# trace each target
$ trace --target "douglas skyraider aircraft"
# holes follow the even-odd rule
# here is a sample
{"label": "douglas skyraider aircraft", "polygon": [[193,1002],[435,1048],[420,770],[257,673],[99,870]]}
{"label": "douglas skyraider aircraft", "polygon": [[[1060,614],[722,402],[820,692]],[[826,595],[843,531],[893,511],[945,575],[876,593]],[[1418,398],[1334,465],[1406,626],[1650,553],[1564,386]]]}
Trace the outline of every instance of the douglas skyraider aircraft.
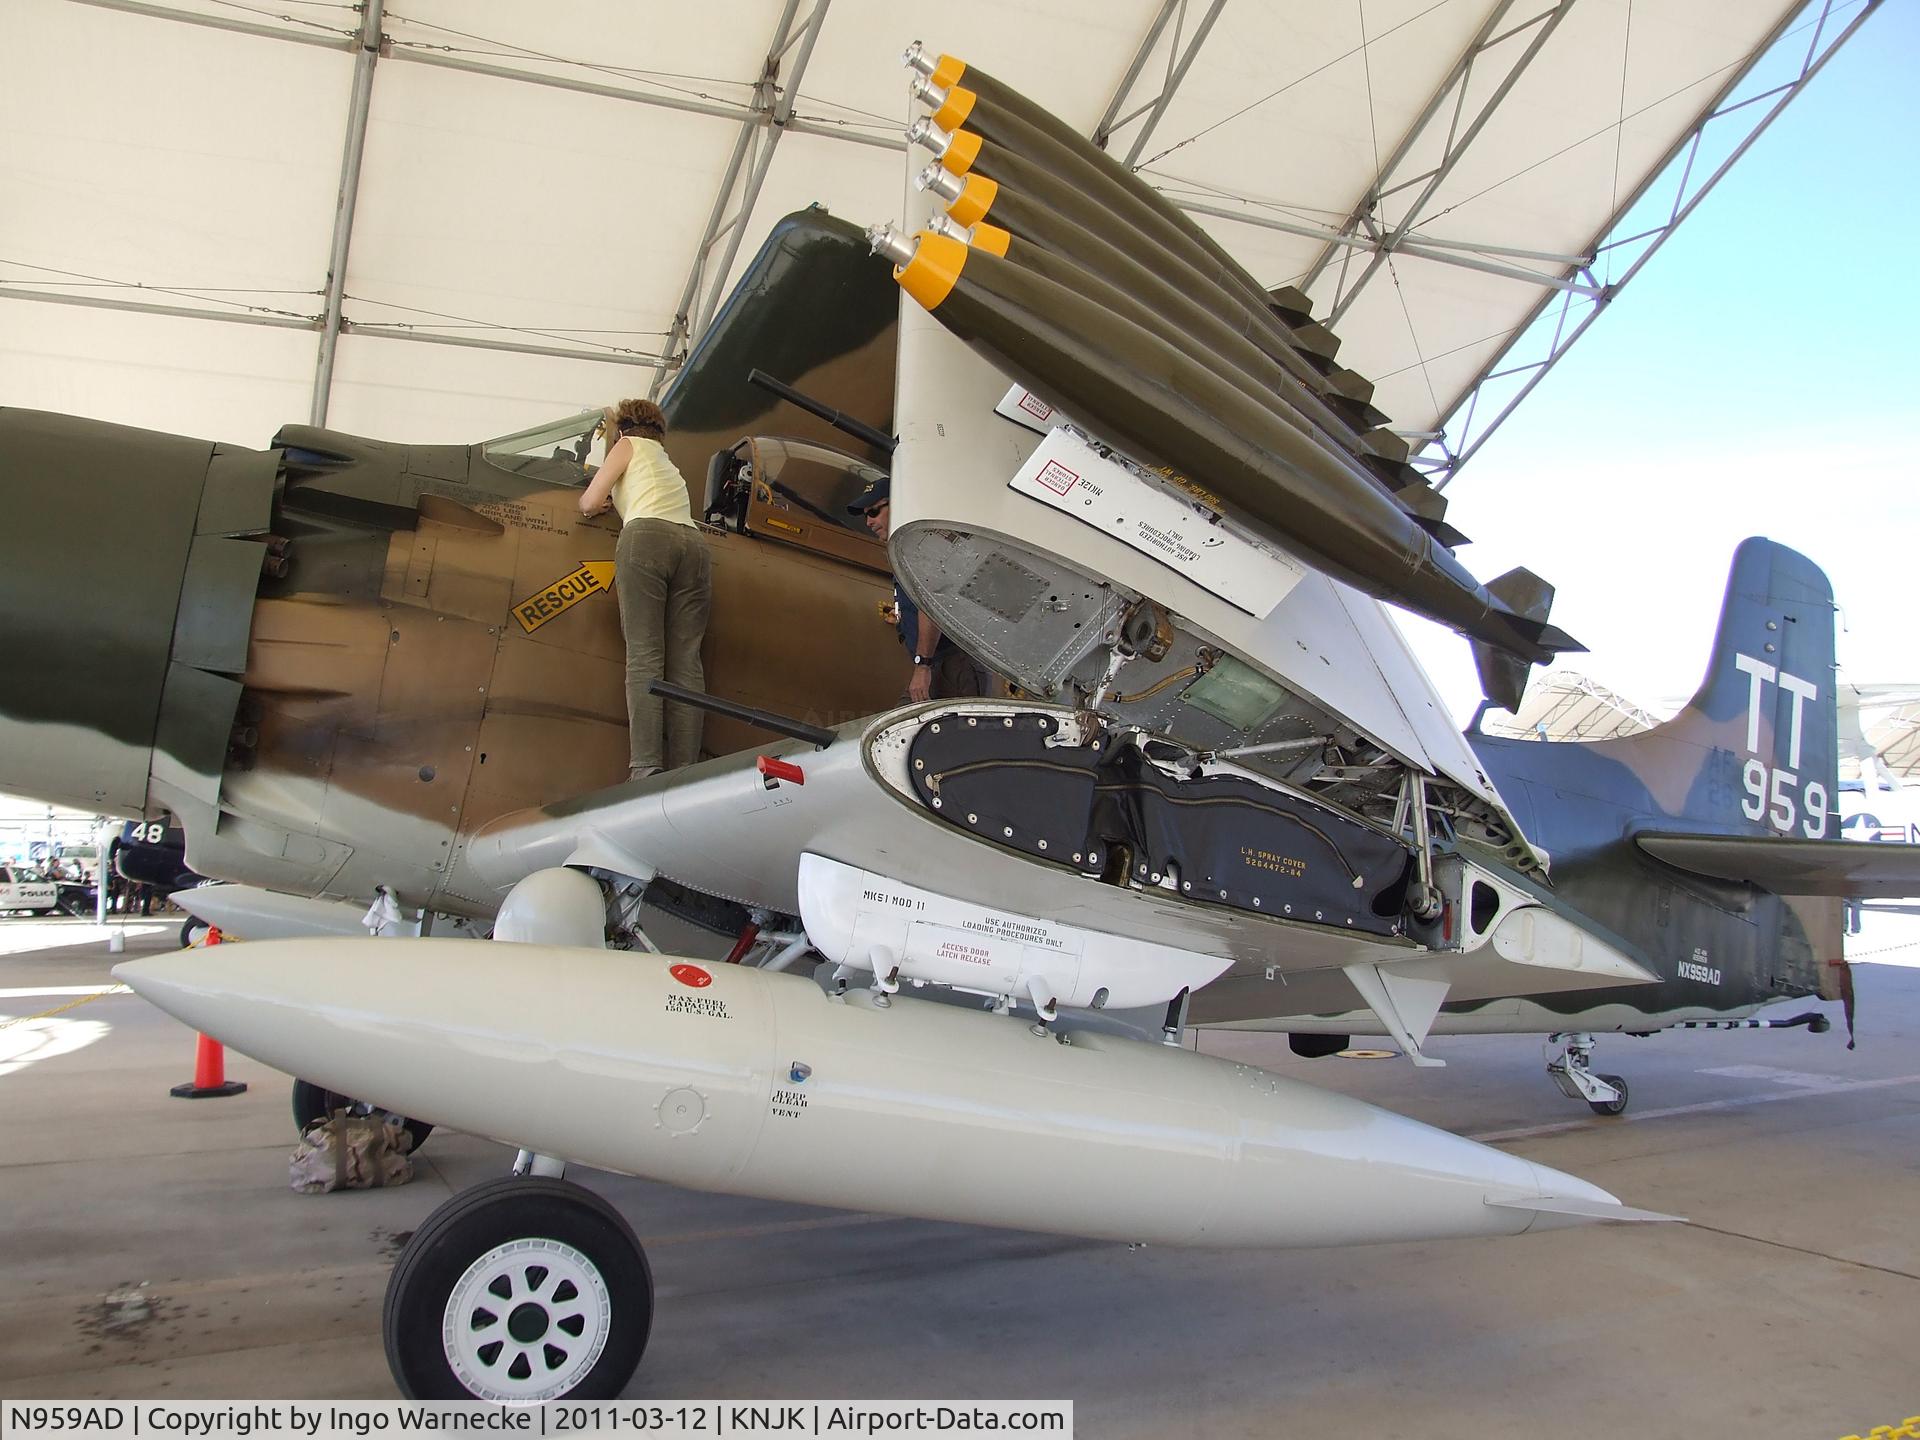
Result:
{"label": "douglas skyraider aircraft", "polygon": [[[1554,1080],[1603,1112],[1625,1107],[1625,1081],[1591,1070],[1594,1034],[1754,1020],[1771,1000],[1847,997],[1839,898],[1920,890],[1914,847],[1846,844],[1836,818],[1832,594],[1816,566],[1767,539],[1741,545],[1702,690],[1674,722],[1629,740],[1570,746],[1460,736],[1383,607],[1402,603],[1469,636],[1491,701],[1516,703],[1529,666],[1575,645],[1547,621],[1552,588],[1523,569],[1483,585],[1450,553],[1462,540],[1298,295],[1268,292],[1133,176],[991,77],[915,49],[940,214],[912,234],[874,229],[904,300],[853,227],[812,211],[782,223],[667,401],[672,444],[706,520],[715,584],[703,763],[627,784],[610,527],[577,519],[596,415],[468,449],[394,445],[296,426],[252,452],[55,416],[2,410],[13,606],[44,593],[78,547],[113,555],[119,582],[52,653],[0,673],[0,788],[182,823],[193,869],[228,882],[184,896],[197,914],[255,942],[123,964],[117,973],[164,1010],[305,1082],[303,1115],[345,1094],[522,1147],[521,1172],[454,1198],[414,1234],[388,1289],[387,1352],[405,1393],[515,1401],[618,1394],[640,1359],[654,1311],[645,1255],[613,1209],[557,1174],[568,1160],[716,1191],[1114,1239],[1223,1246],[1347,1244],[1648,1217],[1586,1183],[1340,1096],[1180,1047],[1188,1025],[1286,1030],[1308,1055],[1383,1033],[1421,1065],[1431,1033],[1535,1030],[1560,1037]],[[945,631],[1011,683],[1009,697],[896,706],[907,666],[882,618],[889,570]],[[846,510],[883,468],[893,477],[893,530],[883,551]],[[714,934],[727,959],[657,954],[663,912]],[[746,381],[756,366],[829,403],[800,410]]]}

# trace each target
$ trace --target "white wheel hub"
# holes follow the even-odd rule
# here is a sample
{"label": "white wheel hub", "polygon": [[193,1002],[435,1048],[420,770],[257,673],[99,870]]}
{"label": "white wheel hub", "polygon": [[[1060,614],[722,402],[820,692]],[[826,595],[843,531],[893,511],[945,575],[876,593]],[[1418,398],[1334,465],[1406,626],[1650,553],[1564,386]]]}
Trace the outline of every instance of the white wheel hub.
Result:
{"label": "white wheel hub", "polygon": [[495,1247],[474,1260],[451,1289],[443,1317],[442,1348],[455,1377],[477,1399],[514,1404],[533,1404],[563,1396],[587,1378],[604,1349],[612,1323],[612,1300],[598,1268],[580,1251],[552,1239],[526,1238]]}

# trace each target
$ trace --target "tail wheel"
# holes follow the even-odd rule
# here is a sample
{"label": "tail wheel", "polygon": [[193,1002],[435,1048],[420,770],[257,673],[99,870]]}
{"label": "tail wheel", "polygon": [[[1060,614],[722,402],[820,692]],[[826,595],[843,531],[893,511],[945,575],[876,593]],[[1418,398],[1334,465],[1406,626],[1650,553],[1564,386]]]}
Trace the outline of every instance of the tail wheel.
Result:
{"label": "tail wheel", "polygon": [[1604,1101],[1589,1101],[1590,1108],[1597,1114],[1609,1116],[1617,1116],[1626,1110],[1628,1103],[1628,1086],[1623,1077],[1617,1075],[1603,1074],[1596,1077],[1612,1087],[1618,1092],[1616,1099]]}
{"label": "tail wheel", "polygon": [[390,1368],[402,1394],[411,1399],[476,1399],[512,1405],[616,1398],[636,1369],[649,1337],[654,1305],[653,1281],[644,1252],[623,1217],[606,1200],[571,1182],[543,1177],[506,1177],[467,1190],[440,1207],[414,1234],[392,1272],[383,1310],[383,1331]]}
{"label": "tail wheel", "polygon": [[[298,1133],[303,1135],[311,1126],[343,1108],[358,1114],[373,1113],[374,1108],[366,1103],[331,1091],[314,1083],[295,1078],[292,1089],[292,1111]],[[432,1123],[401,1116],[402,1124],[412,1138],[410,1151],[418,1151],[433,1131]]]}

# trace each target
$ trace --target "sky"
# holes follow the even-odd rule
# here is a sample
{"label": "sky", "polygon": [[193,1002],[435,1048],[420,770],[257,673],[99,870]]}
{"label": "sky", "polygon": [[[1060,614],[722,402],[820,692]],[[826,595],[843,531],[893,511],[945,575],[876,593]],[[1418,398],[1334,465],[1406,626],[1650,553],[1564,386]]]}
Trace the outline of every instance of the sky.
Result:
{"label": "sky", "polygon": [[[1911,439],[1920,416],[1920,365],[1914,345],[1920,309],[1908,268],[1920,217],[1920,88],[1920,4],[1887,0],[1788,107],[1449,486],[1450,520],[1475,541],[1458,555],[1484,581],[1522,563],[1559,587],[1552,618],[1590,649],[1563,662],[1655,711],[1675,707],[1693,691],[1703,670],[1733,549],[1747,535],[1764,535],[1807,553],[1829,573],[1843,617],[1838,649],[1843,678],[1856,683],[1920,682],[1920,646],[1912,631],[1920,582],[1920,468]],[[1419,655],[1462,724],[1480,701],[1465,641],[1426,621],[1400,617]]]}

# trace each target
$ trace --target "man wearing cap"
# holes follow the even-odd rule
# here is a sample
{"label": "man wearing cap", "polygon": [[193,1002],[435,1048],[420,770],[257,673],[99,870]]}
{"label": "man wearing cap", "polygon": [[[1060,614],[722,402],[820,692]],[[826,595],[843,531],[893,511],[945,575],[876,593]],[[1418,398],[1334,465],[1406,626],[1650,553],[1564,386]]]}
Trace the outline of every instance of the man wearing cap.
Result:
{"label": "man wearing cap", "polygon": [[[903,701],[910,703],[990,694],[991,681],[986,670],[941,631],[935,622],[920,611],[895,579],[894,590],[896,631],[904,648],[912,655],[914,667]],[[849,513],[864,517],[867,528],[884,543],[890,534],[890,479],[880,478],[848,506]]]}

